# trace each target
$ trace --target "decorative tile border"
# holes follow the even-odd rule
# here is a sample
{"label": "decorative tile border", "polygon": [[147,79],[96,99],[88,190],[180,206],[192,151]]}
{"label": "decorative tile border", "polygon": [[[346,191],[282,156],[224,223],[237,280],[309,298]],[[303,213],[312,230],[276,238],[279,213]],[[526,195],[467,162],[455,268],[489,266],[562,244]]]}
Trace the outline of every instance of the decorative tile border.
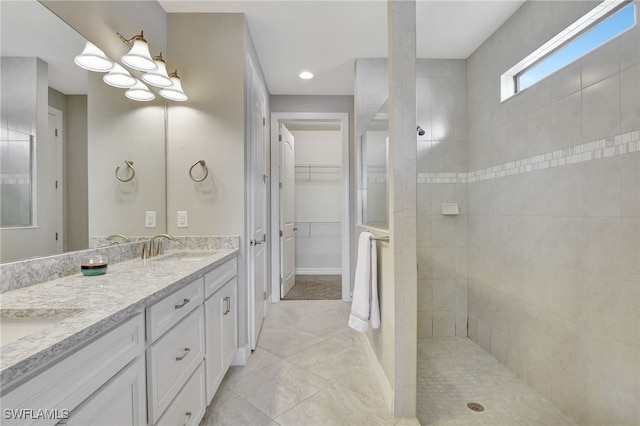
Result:
{"label": "decorative tile border", "polygon": [[417,179],[419,184],[440,183],[471,183],[508,176],[568,165],[620,155],[640,152],[640,131],[633,131],[610,138],[598,140],[530,157],[523,160],[514,161],[468,173],[418,173]]}

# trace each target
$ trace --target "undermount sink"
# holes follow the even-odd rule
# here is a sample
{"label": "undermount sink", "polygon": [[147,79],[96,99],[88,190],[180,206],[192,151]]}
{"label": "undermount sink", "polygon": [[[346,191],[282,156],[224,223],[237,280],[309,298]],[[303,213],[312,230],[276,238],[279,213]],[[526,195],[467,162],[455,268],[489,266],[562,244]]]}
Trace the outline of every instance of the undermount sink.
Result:
{"label": "undermount sink", "polygon": [[81,309],[19,309],[0,309],[0,346],[16,341],[24,337],[52,326],[82,311]]}
{"label": "undermount sink", "polygon": [[168,253],[165,255],[160,256],[150,259],[157,261],[188,261],[195,262],[199,261],[204,260],[216,254],[216,251],[182,251],[178,252]]}

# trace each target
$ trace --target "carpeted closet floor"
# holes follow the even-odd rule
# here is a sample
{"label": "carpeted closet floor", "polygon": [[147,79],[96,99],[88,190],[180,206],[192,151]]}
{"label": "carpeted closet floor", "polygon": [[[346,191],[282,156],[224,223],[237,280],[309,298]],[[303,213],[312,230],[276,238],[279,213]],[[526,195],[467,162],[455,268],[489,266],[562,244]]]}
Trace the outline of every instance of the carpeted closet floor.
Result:
{"label": "carpeted closet floor", "polygon": [[342,286],[341,275],[296,275],[295,279],[296,283],[283,300],[337,300],[341,299]]}

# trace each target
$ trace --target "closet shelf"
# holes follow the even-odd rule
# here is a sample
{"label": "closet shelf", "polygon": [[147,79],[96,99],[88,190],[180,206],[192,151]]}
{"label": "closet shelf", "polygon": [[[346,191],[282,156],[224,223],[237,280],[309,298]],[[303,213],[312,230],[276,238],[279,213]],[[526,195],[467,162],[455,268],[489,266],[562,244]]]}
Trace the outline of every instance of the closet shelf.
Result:
{"label": "closet shelf", "polygon": [[337,183],[341,182],[342,168],[340,165],[324,164],[294,164],[295,172],[295,182]]}

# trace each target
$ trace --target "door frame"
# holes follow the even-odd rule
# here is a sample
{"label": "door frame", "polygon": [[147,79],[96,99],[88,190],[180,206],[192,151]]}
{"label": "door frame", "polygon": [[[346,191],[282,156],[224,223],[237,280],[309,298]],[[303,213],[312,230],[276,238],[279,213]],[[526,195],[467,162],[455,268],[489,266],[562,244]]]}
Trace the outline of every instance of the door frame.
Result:
{"label": "door frame", "polygon": [[[254,156],[252,135],[257,130],[252,128],[254,122],[251,118],[253,91],[259,91],[262,98],[263,125],[259,131],[264,145],[264,162],[263,181],[266,187],[265,193],[263,219],[267,244],[264,248],[265,264],[263,291],[267,292],[269,276],[268,246],[270,225],[268,221],[269,203],[269,187],[267,183],[269,175],[267,155],[269,154],[269,143],[268,138],[269,134],[266,128],[266,117],[268,110],[268,93],[262,84],[251,56],[246,55],[246,66],[249,71],[246,82],[249,90],[245,90],[245,148],[246,152],[245,161],[246,178],[245,189],[246,204],[245,217],[246,236],[244,246],[246,255],[247,305],[247,338],[246,347],[238,350],[244,352],[240,358],[246,361],[249,357],[251,352],[257,345],[260,329],[255,330],[256,296],[253,257],[253,248],[251,244],[254,231],[254,213],[255,207],[254,186],[256,171],[253,167]],[[261,324],[268,311],[267,299],[262,302],[263,317]]]}
{"label": "door frame", "polygon": [[278,124],[283,121],[327,121],[340,122],[342,142],[342,210],[341,236],[342,280],[342,301],[351,301],[350,281],[351,261],[350,253],[351,249],[350,232],[351,225],[350,208],[350,161],[349,138],[349,118],[348,113],[316,113],[294,112],[271,112],[271,170],[272,176],[270,189],[271,193],[271,234],[273,238],[269,245],[272,253],[271,260],[271,303],[280,303],[280,242],[279,231],[280,207],[279,184],[280,156],[280,147],[278,139]]}
{"label": "door frame", "polygon": [[[57,108],[48,105],[48,115],[54,116],[55,125],[58,132],[53,136],[54,140],[48,143],[54,142],[56,144],[55,149],[56,163],[56,181],[54,190],[54,194],[56,205],[56,218],[55,225],[58,238],[55,243],[57,253],[63,253],[64,249],[65,235],[65,215],[64,190],[65,184],[63,171],[64,169],[64,137],[65,133],[64,124],[64,112]],[[48,128],[48,136],[51,137],[52,129]]]}

